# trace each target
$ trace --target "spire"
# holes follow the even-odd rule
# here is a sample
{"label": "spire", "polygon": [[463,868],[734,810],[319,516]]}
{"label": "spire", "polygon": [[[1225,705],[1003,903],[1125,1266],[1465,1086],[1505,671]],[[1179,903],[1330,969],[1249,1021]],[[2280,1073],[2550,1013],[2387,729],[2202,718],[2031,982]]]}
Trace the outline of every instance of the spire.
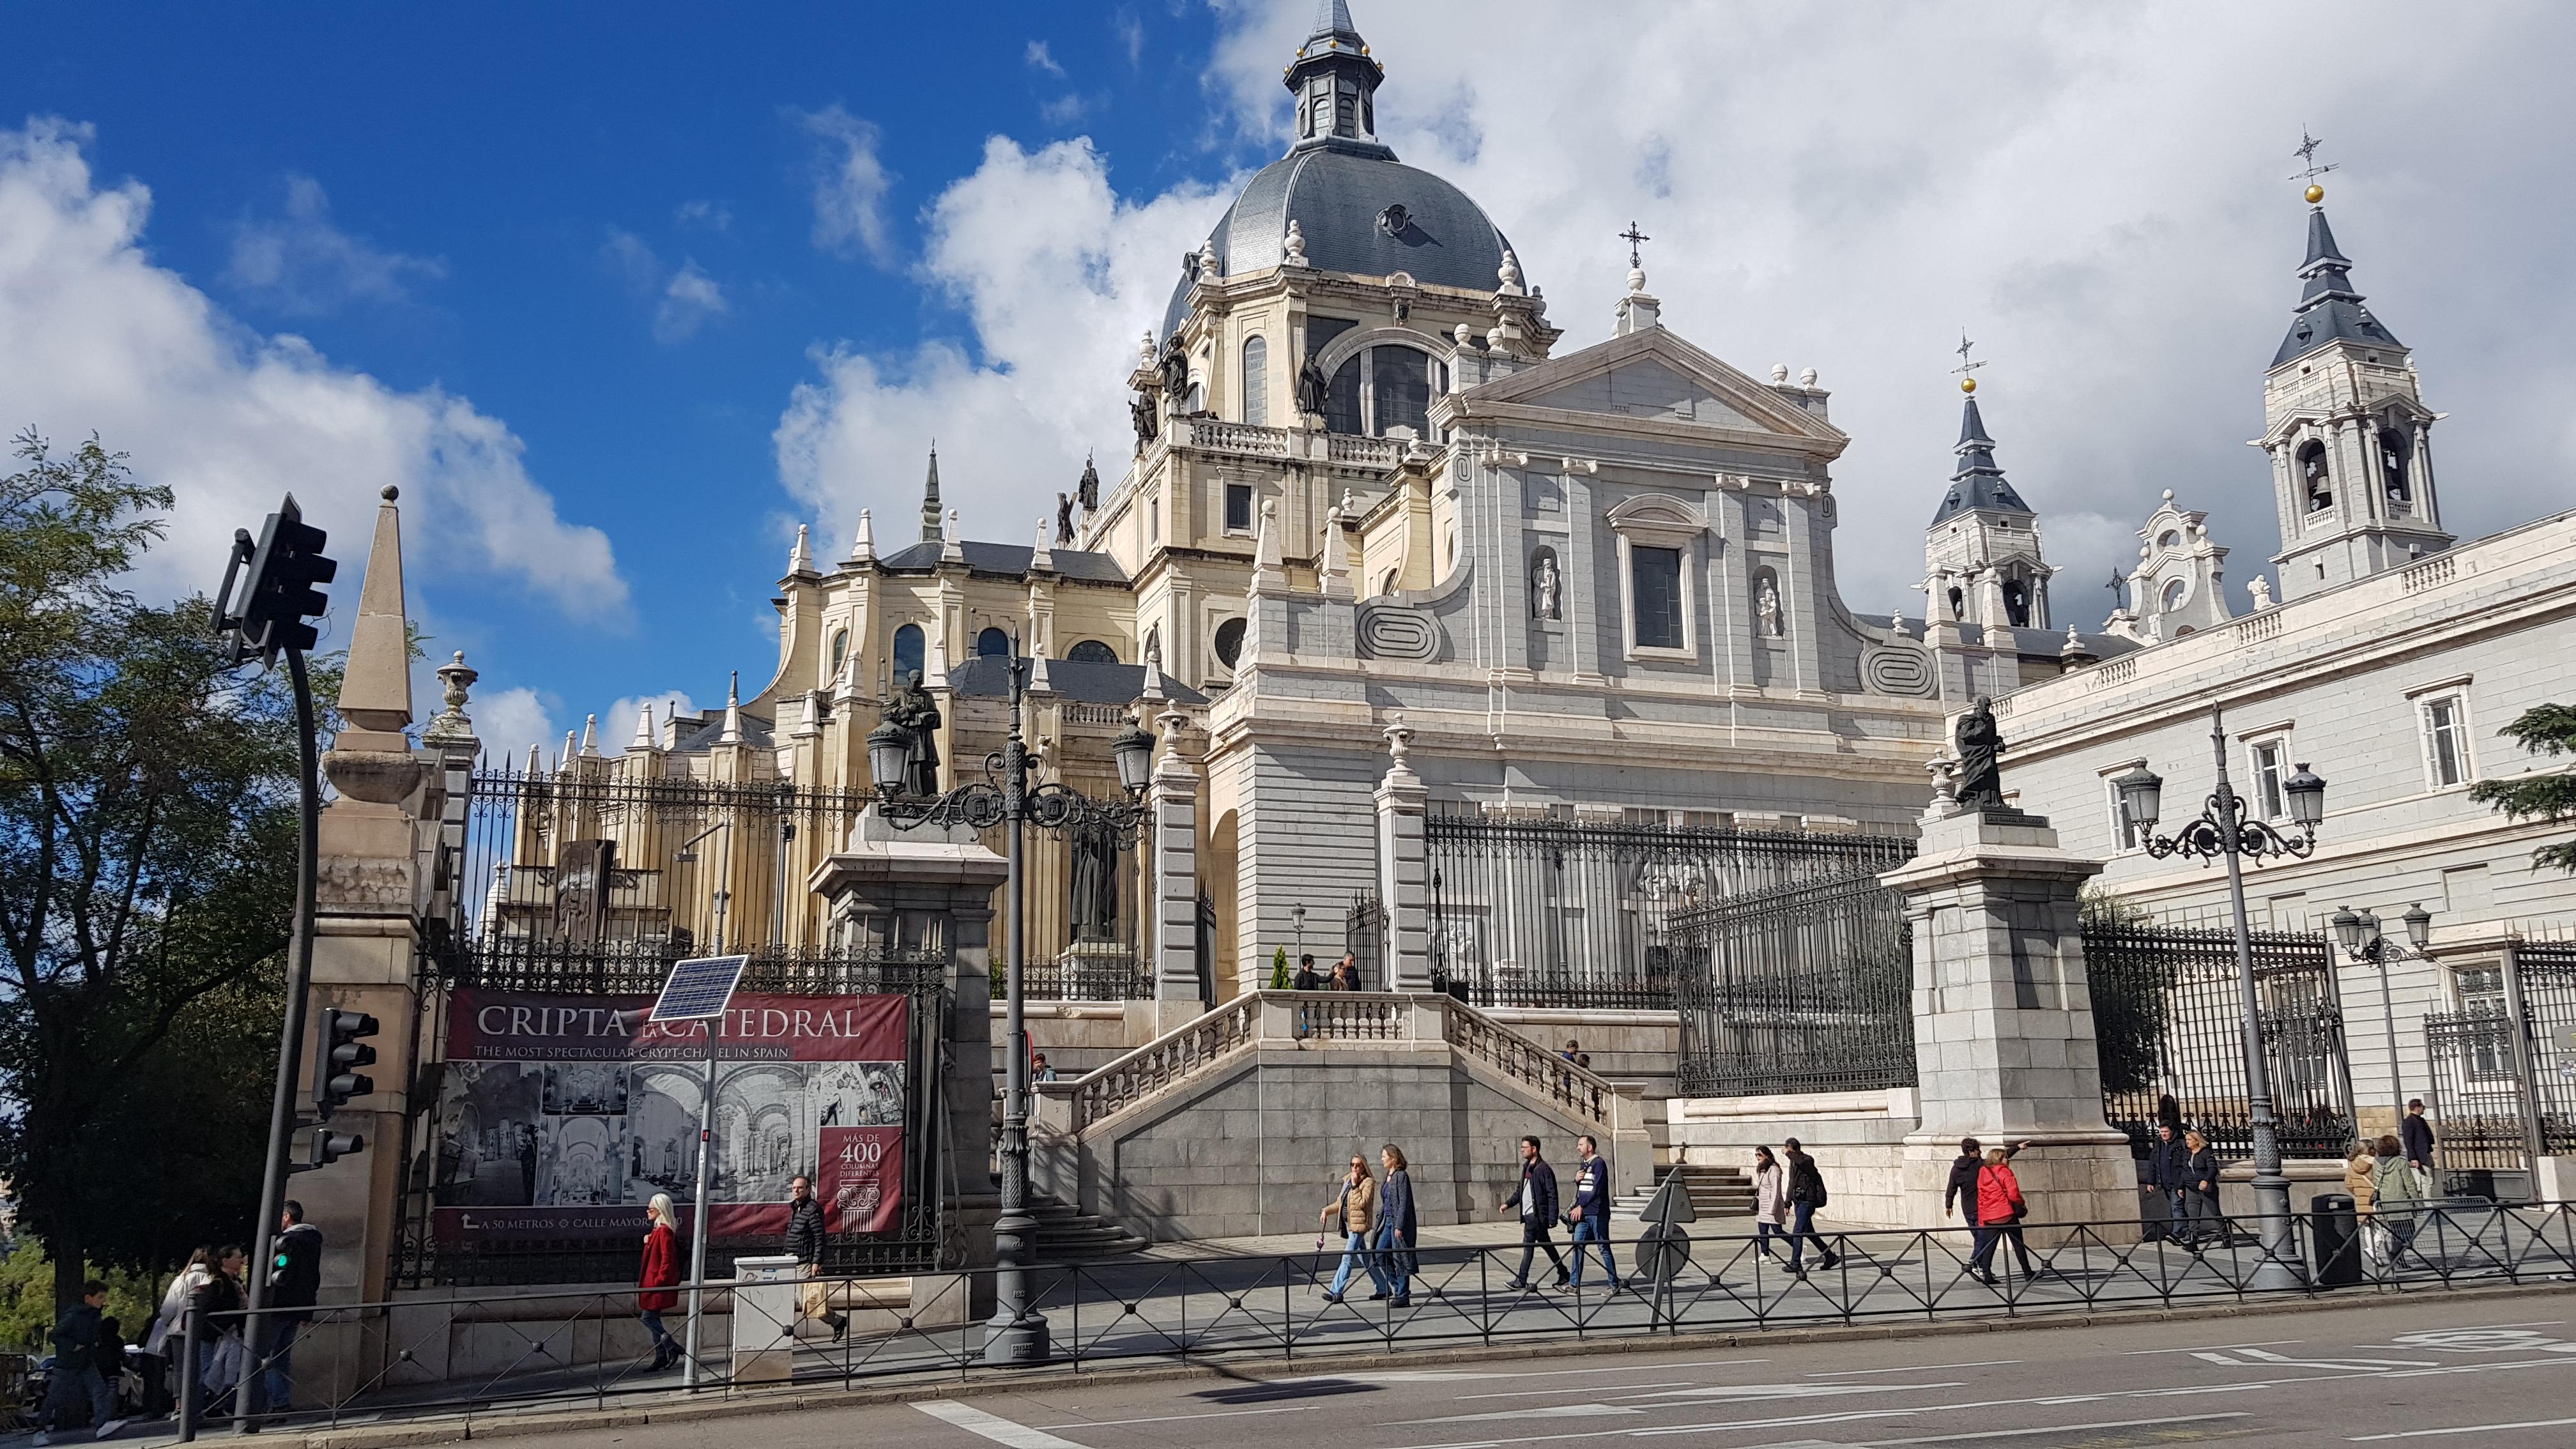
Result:
{"label": "spire", "polygon": [[655,748],[653,725],[653,703],[647,700],[638,713],[636,728],[629,747],[630,752],[649,752]]}
{"label": "spire", "polygon": [[1052,571],[1055,567],[1052,555],[1050,521],[1042,514],[1038,521],[1030,568],[1032,572]]}
{"label": "spire", "polygon": [[743,720],[740,708],[738,689],[738,671],[730,676],[728,696],[722,727],[717,743],[738,745],[744,743]]}
{"label": "spire", "polygon": [[921,542],[941,542],[943,538],[937,457],[935,439],[930,449],[924,497],[921,511],[922,525]]}
{"label": "spire", "polygon": [[862,508],[852,548],[851,561],[856,562],[872,562],[875,556],[871,512]]}
{"label": "spire", "polygon": [[952,507],[947,512],[946,528],[941,540],[942,545],[940,557],[941,562],[963,562],[964,556],[962,548],[962,530],[959,526],[958,510]]}
{"label": "spire", "polygon": [[563,749],[557,763],[558,773],[569,771],[573,766],[578,754],[575,732],[568,729],[565,737]]}
{"label": "spire", "polygon": [[2306,192],[2311,203],[2306,254],[2298,272],[2303,284],[2290,328],[2272,362],[2276,368],[2340,339],[2394,348],[2404,346],[2371,313],[2350,278],[2351,261],[2341,253],[2321,204],[2323,187],[2311,184]]}
{"label": "spire", "polygon": [[350,722],[367,731],[397,732],[412,724],[409,650],[396,487],[383,488],[356,620],[344,668],[338,706]]}
{"label": "spire", "polygon": [[587,716],[581,739],[580,751],[581,757],[594,758],[600,756],[597,741],[597,715],[593,713]]}
{"label": "spire", "polygon": [[1965,395],[1960,434],[1954,450],[1959,462],[1949,488],[1932,522],[1935,526],[1958,514],[1978,509],[2029,514],[2033,512],[2011,487],[1994,455],[1995,440],[1987,433],[1975,395],[1975,378],[1962,378],[1961,387]]}
{"label": "spire", "polygon": [[1346,0],[1321,0],[1314,29],[1295,54],[1283,77],[1283,84],[1298,98],[1296,121],[1297,149],[1324,147],[1392,159],[1393,153],[1376,140],[1373,96],[1384,75],[1383,68],[1369,56],[1366,43],[1355,28]]}
{"label": "spire", "polygon": [[808,525],[800,523],[792,550],[788,571],[790,576],[812,575],[815,571],[812,558]]}

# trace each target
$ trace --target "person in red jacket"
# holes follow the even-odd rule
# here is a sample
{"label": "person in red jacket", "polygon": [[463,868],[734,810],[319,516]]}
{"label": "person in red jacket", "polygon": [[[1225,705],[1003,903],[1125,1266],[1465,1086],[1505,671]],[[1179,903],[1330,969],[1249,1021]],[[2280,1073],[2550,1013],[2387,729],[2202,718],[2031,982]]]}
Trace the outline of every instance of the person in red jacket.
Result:
{"label": "person in red jacket", "polygon": [[1989,1287],[2000,1283],[1991,1266],[1997,1241],[2009,1239],[2025,1279],[2036,1276],[2020,1225],[2028,1208],[2008,1160],[2010,1151],[1990,1148],[1977,1175],[1975,1245],[1970,1267]]}
{"label": "person in red jacket", "polygon": [[656,1193],[650,1199],[647,1210],[649,1229],[642,1246],[637,1303],[639,1318],[651,1336],[654,1352],[651,1371],[663,1370],[682,1358],[683,1350],[663,1326],[662,1313],[678,1306],[678,1295],[670,1290],[682,1281],[672,1199],[666,1194]]}

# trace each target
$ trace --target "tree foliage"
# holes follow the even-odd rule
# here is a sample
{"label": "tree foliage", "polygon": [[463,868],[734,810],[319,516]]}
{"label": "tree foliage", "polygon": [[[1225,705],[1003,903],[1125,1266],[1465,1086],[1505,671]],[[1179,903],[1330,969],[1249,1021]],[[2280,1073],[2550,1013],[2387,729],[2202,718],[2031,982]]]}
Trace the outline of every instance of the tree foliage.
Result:
{"label": "tree foliage", "polygon": [[[2496,809],[2515,821],[2534,819],[2554,824],[2576,820],[2576,773],[2556,769],[2509,780],[2486,780],[2471,787],[2471,798]],[[2504,727],[2503,734],[2532,753],[2553,757],[2576,752],[2576,705],[2544,704],[2529,709]],[[2544,846],[2534,851],[2533,864],[2576,874],[2576,839]]]}
{"label": "tree foliage", "polygon": [[0,480],[0,1105],[0,1169],[17,1181],[24,1227],[46,1241],[57,1269],[57,1296],[76,1289],[83,1260],[156,1269],[206,1238],[241,1236],[254,1205],[278,1015],[278,961],[290,931],[298,744],[284,677],[237,676],[210,631],[210,606],[200,597],[160,607],[136,601],[121,581],[159,537],[170,490],[142,482],[94,437],[64,458],[29,431],[16,441],[21,470]]}

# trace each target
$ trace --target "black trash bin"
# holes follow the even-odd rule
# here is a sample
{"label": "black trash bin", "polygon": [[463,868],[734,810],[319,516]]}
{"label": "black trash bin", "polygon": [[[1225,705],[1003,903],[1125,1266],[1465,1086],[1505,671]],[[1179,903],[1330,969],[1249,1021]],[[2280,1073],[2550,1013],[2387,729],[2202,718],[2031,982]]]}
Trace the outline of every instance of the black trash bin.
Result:
{"label": "black trash bin", "polygon": [[2317,1287],[2341,1287],[2358,1285],[2364,1277],[2355,1198],[2345,1194],[2321,1194],[2312,1199],[2311,1228]]}

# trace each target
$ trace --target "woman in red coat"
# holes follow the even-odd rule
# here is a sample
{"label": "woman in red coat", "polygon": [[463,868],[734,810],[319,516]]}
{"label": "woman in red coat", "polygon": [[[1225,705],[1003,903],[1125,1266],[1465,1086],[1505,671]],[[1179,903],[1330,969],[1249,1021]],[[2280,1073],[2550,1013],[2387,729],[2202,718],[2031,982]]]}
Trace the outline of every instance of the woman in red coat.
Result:
{"label": "woman in red coat", "polygon": [[642,1246],[637,1301],[640,1320],[649,1332],[655,1350],[651,1370],[663,1370],[683,1357],[683,1350],[665,1328],[660,1314],[677,1306],[678,1294],[669,1290],[681,1282],[673,1202],[667,1194],[656,1193],[650,1200],[647,1208],[649,1229]]}
{"label": "woman in red coat", "polygon": [[1977,1223],[1971,1269],[1990,1287],[2000,1283],[1992,1268],[1992,1258],[1998,1240],[2009,1239],[2025,1279],[2036,1276],[2020,1225],[2028,1208],[2008,1160],[2010,1153],[2000,1148],[1987,1151],[1984,1165],[1978,1169],[1976,1189]]}

